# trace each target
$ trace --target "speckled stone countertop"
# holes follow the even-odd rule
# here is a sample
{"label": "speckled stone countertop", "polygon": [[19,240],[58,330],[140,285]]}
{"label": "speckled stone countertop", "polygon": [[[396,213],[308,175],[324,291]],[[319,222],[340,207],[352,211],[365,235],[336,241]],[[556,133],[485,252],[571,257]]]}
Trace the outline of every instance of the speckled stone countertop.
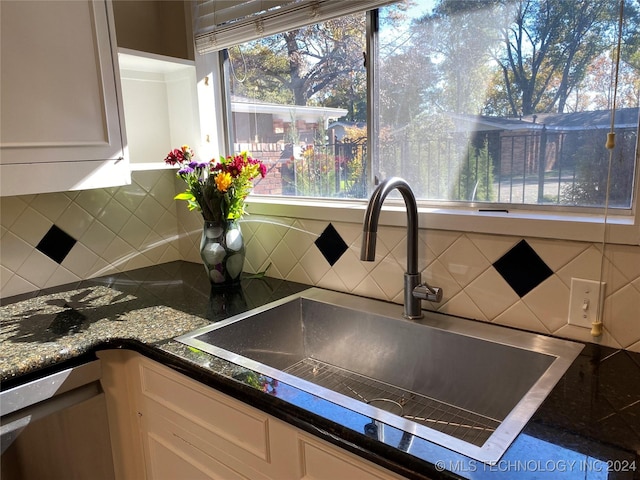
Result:
{"label": "speckled stone countertop", "polygon": [[2,300],[0,308],[0,380],[4,389],[92,357],[97,350],[116,348],[132,349],[341,447],[410,478],[527,479],[640,479],[640,355],[588,344],[499,462],[490,467],[416,437],[406,452],[398,446],[403,433],[386,424],[384,441],[368,437],[362,428],[372,420],[281,383],[275,389],[261,375],[202,352],[195,351],[172,339],[176,336],[308,288],[308,286],[270,278],[244,278],[240,289],[221,292],[211,290],[201,265],[184,262],[174,262],[81,282]]}
{"label": "speckled stone countertop", "polygon": [[116,347],[125,342],[149,347],[211,323],[302,290],[309,286],[266,277],[244,279],[240,288],[231,291],[213,292],[201,265],[187,262],[173,262],[157,266],[89,280],[4,299],[0,303],[0,379],[4,387],[49,367],[53,367],[99,348]]}

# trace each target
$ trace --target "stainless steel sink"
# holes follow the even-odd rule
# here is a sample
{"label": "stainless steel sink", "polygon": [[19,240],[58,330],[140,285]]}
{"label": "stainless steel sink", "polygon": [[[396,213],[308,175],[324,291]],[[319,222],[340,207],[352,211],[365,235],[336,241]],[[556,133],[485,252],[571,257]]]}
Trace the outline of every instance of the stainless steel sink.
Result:
{"label": "stainless steel sink", "polygon": [[420,321],[402,319],[402,306],[312,287],[300,293],[176,338],[181,342],[281,381],[402,430],[478,460],[490,463],[496,463],[582,349],[580,344],[488,324],[439,314],[428,314]]}

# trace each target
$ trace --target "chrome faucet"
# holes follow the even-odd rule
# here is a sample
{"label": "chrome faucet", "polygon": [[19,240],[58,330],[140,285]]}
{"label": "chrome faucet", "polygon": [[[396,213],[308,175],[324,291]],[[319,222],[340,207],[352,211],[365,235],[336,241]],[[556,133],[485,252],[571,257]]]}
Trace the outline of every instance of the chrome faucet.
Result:
{"label": "chrome faucet", "polygon": [[400,192],[405,202],[407,213],[407,267],[404,277],[404,317],[410,319],[422,319],[421,300],[425,299],[432,302],[441,302],[443,293],[440,287],[431,287],[421,281],[421,275],[418,269],[418,218],[417,205],[414,194],[406,181],[397,177],[392,177],[381,182],[374,191],[369,201],[363,224],[363,235],[361,255],[361,261],[375,261],[375,255],[378,221],[383,201],[391,190],[396,189]]}

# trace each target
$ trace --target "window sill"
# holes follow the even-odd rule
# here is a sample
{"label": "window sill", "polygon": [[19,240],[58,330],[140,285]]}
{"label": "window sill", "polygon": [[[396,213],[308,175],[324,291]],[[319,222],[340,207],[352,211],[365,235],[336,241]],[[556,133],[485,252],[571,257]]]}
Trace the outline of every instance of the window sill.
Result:
{"label": "window sill", "polygon": [[[522,211],[502,212],[481,212],[469,209],[419,208],[419,223],[422,228],[503,235],[508,235],[601,243],[605,234],[604,216],[600,215],[547,213]],[[322,200],[252,195],[248,201],[247,210],[250,214],[353,223],[362,223],[366,207],[366,201]],[[616,244],[640,245],[640,227],[633,218],[608,215],[606,227],[606,242]],[[379,225],[398,226],[406,225],[406,216],[404,206],[389,199],[385,204],[379,220]]]}

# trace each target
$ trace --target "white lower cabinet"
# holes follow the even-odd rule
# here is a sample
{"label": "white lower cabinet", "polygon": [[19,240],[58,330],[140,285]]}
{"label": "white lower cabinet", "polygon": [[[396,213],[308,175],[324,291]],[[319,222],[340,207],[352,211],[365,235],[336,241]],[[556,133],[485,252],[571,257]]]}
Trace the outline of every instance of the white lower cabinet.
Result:
{"label": "white lower cabinet", "polygon": [[[129,478],[144,469],[147,479],[275,479],[279,480],[312,479],[348,480],[369,479],[397,479],[402,478],[374,464],[304,432],[261,411],[221,393],[142,356],[128,352],[103,352],[112,365],[118,363],[124,368],[111,370],[118,377],[105,378],[107,392],[120,390],[109,406],[114,449],[128,447],[128,455],[122,455],[123,464],[115,467],[121,478]],[[128,400],[122,398],[123,388],[108,388],[123,380],[122,371],[126,371]],[[140,444],[127,446],[127,442],[137,437]],[[137,431],[133,433],[124,431],[133,424]],[[125,406],[127,402],[132,403],[128,410]],[[137,454],[138,462],[131,460]]]}

